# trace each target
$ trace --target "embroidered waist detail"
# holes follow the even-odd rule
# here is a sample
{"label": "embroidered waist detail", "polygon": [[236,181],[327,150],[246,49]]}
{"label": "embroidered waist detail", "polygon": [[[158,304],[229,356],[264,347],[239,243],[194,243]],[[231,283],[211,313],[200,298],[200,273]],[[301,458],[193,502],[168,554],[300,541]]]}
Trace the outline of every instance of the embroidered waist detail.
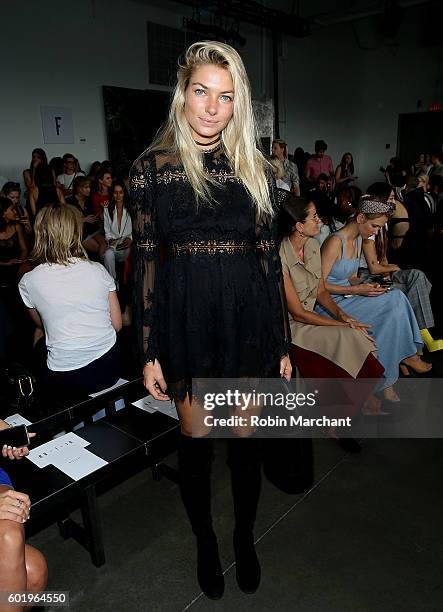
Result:
{"label": "embroidered waist detail", "polygon": [[253,246],[250,242],[233,240],[210,240],[208,241],[193,241],[185,243],[171,243],[168,247],[168,253],[174,256],[177,256],[181,254],[196,255],[201,253],[210,255],[225,254],[232,254],[243,253],[251,250]]}

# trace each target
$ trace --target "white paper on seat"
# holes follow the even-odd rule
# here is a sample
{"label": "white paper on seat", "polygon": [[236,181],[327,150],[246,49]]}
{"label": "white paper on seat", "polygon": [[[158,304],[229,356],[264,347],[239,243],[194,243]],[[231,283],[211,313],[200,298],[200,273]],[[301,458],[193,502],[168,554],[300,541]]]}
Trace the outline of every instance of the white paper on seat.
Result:
{"label": "white paper on seat", "polygon": [[108,462],[84,448],[74,444],[69,447],[64,449],[53,458],[52,464],[71,478],[76,481],[105,466]]}
{"label": "white paper on seat", "polygon": [[27,426],[32,425],[32,422],[27,419],[18,413],[9,416],[4,419],[4,421],[8,423],[11,427],[13,427],[21,425],[25,425]]}
{"label": "white paper on seat", "polygon": [[103,394],[107,393],[107,392],[117,388],[129,382],[128,380],[119,378],[119,379],[113,386],[91,394],[89,394],[89,397],[94,398]]}
{"label": "white paper on seat", "polygon": [[54,460],[65,450],[66,451],[71,447],[84,448],[91,443],[72,432],[70,432],[41,445],[31,450],[27,458],[40,468],[44,467],[52,463],[54,464]]}
{"label": "white paper on seat", "polygon": [[150,400],[154,399],[150,396],[146,396],[148,397],[142,398],[132,403],[135,407],[139,408],[144,411],[149,413],[153,413],[155,412],[155,408],[152,404]]}
{"label": "white paper on seat", "polygon": [[153,413],[156,411],[160,412],[177,420],[178,420],[178,417],[175,405],[175,403],[167,400],[163,401],[156,400],[150,395],[145,397],[132,403],[136,407],[141,409],[149,413]]}

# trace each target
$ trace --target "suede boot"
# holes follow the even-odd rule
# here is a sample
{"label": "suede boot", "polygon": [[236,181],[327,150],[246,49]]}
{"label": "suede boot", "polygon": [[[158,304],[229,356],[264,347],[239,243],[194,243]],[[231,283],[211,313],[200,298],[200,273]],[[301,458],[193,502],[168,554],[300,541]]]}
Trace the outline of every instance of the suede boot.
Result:
{"label": "suede boot", "polygon": [[237,438],[228,441],[228,462],[231,472],[231,480],[234,506],[235,526],[233,537],[234,551],[236,563],[236,577],[239,588],[245,593],[252,594],[258,589],[261,577],[261,570],[255,548],[253,531],[261,488],[261,441],[253,438]]}
{"label": "suede boot", "polygon": [[192,529],[197,541],[197,576],[200,587],[206,596],[211,599],[220,599],[224,591],[224,578],[219,556],[217,539],[212,527],[211,504],[211,490],[210,479],[213,450],[211,438],[197,438],[181,435],[179,450],[180,487],[181,495]]}

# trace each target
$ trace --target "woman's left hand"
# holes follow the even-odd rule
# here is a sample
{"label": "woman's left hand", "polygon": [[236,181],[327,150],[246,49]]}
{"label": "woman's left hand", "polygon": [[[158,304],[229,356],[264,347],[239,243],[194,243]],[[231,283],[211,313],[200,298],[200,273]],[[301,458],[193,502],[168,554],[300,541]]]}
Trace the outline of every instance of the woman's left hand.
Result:
{"label": "woman's left hand", "polygon": [[339,320],[347,324],[352,328],[358,330],[363,333],[364,336],[372,342],[375,343],[374,339],[367,331],[368,328],[373,327],[369,324],[362,323],[355,319],[349,316],[345,313],[341,313],[339,316]]}
{"label": "woman's left hand", "polygon": [[292,366],[288,354],[281,359],[280,364],[280,376],[285,379],[289,382],[291,378],[292,370]]}
{"label": "woman's left hand", "polygon": [[371,326],[370,324],[366,324],[362,323],[346,314],[347,313],[340,313],[339,318],[339,320],[343,322],[348,324],[350,327],[355,328],[370,328]]}

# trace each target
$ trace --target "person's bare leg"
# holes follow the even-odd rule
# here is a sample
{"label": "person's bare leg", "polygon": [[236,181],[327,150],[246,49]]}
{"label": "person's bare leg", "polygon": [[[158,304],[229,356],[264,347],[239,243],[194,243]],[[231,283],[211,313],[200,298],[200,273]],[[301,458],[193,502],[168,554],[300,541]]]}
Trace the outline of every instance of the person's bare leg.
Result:
{"label": "person's bare leg", "polygon": [[181,433],[184,435],[192,437],[202,437],[208,435],[212,429],[204,424],[204,417],[211,414],[209,411],[205,410],[201,403],[194,397],[191,402],[188,395],[184,400],[176,400],[175,402],[180,421]]}
{"label": "person's bare leg", "polygon": [[82,242],[83,246],[87,252],[96,253],[100,252],[99,251],[99,245],[97,241],[93,238],[89,237]]}
{"label": "person's bare leg", "polygon": [[[25,538],[23,525],[17,522],[5,519],[0,519],[0,592],[22,592],[26,590],[27,582],[25,559]],[[23,607],[13,607],[8,605],[0,604],[0,612],[20,611],[22,611]]]}
{"label": "person's bare leg", "polygon": [[[36,593],[44,590],[47,584],[48,576],[48,570],[45,558],[41,552],[29,545],[25,545],[25,559],[27,578],[27,584],[26,589],[28,591]],[[25,607],[24,610],[30,610],[32,607]]]}
{"label": "person's bare leg", "polygon": [[94,237],[98,245],[98,252],[100,257],[103,258],[106,251],[108,247],[106,240],[103,234],[97,233]]}

